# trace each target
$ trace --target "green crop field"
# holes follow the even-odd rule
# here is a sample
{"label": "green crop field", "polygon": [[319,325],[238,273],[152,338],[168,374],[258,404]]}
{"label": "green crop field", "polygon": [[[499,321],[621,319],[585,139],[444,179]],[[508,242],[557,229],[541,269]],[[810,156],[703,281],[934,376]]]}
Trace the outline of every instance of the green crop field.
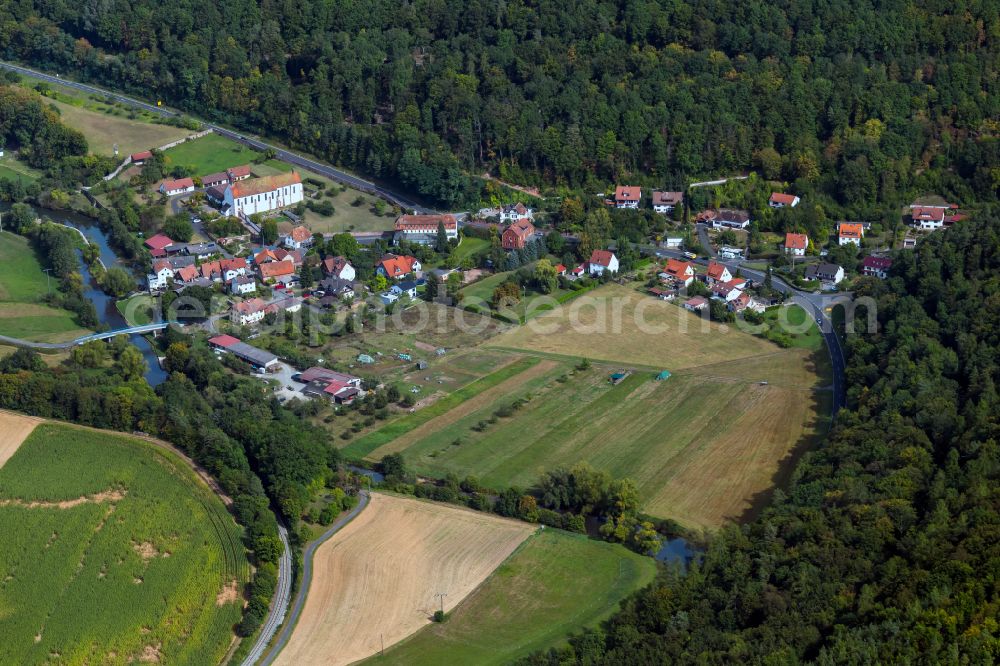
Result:
{"label": "green crop field", "polygon": [[509,663],[532,652],[560,645],[569,633],[595,625],[612,613],[624,597],[651,582],[655,574],[655,562],[650,558],[640,556],[616,545],[590,540],[583,536],[555,530],[545,530],[530,537],[471,595],[452,611],[447,622],[428,626],[409,639],[388,650],[384,656],[367,659],[366,665],[393,664],[412,666],[447,664],[467,664],[488,665]]}
{"label": "green crop field", "polygon": [[[50,342],[72,339],[90,332],[76,325],[73,313],[66,310],[51,307],[40,302],[48,288],[46,276],[39,258],[25,237],[7,232],[0,232],[0,334],[19,338]],[[52,290],[57,287],[56,281],[52,280]]]}
{"label": "green crop field", "polygon": [[219,663],[233,640],[232,626],[241,618],[241,598],[237,591],[248,578],[249,568],[240,531],[219,500],[176,455],[134,438],[53,423],[39,425],[0,470],[0,524],[5,525],[0,547],[0,664],[161,662],[181,664]]}
{"label": "green crop field", "polygon": [[213,133],[193,140],[187,141],[164,152],[168,168],[177,165],[190,166],[196,176],[201,176],[222,171],[232,167],[248,164],[260,154],[253,150],[219,135]]}

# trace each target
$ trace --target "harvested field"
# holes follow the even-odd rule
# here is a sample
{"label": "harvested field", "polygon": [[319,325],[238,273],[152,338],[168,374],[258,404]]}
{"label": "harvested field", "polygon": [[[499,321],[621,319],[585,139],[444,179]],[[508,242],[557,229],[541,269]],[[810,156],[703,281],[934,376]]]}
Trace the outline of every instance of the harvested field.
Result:
{"label": "harvested field", "polygon": [[0,411],[0,468],[4,465],[7,461],[17,451],[21,444],[42,420],[8,412]]}
{"label": "harvested field", "polygon": [[352,522],[317,550],[314,562],[314,578],[301,616],[289,641],[274,663],[298,666],[348,664],[379,652],[383,641],[387,647],[403,639],[429,623],[440,602],[434,594],[445,592],[444,609],[451,610],[475,589],[535,530],[533,526],[455,507],[374,493],[368,507]]}
{"label": "harvested field", "polygon": [[565,305],[539,315],[526,325],[515,328],[486,342],[487,346],[519,349],[578,358],[584,356],[589,358],[657,368],[669,368],[672,372],[685,368],[773,353],[779,349],[771,342],[742,333],[731,327],[711,322],[676,305],[655,299],[620,285],[609,284],[577,298]]}

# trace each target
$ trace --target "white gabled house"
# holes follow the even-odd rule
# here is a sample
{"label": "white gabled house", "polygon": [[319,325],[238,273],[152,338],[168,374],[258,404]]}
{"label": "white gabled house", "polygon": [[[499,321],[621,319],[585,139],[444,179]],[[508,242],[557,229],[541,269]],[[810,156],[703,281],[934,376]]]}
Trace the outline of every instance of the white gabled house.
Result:
{"label": "white gabled house", "polygon": [[590,274],[596,276],[601,275],[605,272],[612,274],[616,274],[619,269],[619,262],[616,256],[611,252],[607,250],[594,250],[591,255],[588,267]]}

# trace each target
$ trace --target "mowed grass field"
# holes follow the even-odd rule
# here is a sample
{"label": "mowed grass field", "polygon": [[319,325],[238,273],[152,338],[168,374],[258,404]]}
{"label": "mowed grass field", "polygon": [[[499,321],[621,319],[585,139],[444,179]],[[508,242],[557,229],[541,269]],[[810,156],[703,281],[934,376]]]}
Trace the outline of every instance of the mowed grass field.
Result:
{"label": "mowed grass field", "polygon": [[0,469],[0,524],[4,525],[0,552],[0,664],[165,662],[175,664],[219,663],[233,640],[232,626],[242,617],[239,590],[250,573],[239,529],[217,497],[177,455],[135,438],[53,423],[39,424]]}
{"label": "mowed grass field", "polygon": [[[681,316],[681,327],[651,334],[622,324],[619,334],[572,331],[560,321],[544,323],[554,334],[531,330],[531,324],[498,335],[481,348],[509,353],[512,362],[484,388],[482,378],[455,393],[462,399],[445,399],[370,432],[345,450],[374,462],[386,454],[401,452],[415,472],[433,477],[474,475],[489,487],[531,487],[546,471],[583,460],[618,477],[630,477],[638,483],[644,511],[656,517],[672,518],[692,528],[711,527],[749,515],[775,483],[782,480],[794,455],[808,447],[827,426],[830,398],[825,351],[800,348],[783,349],[763,339],[694,319],[678,307],[645,297],[650,303],[672,309],[654,311],[659,320]],[[610,284],[595,292],[598,302],[616,294],[634,297],[634,292]],[[633,373],[618,385],[610,384],[610,374],[625,368]],[[589,369],[576,368],[582,356],[596,359]],[[659,382],[654,377],[661,368],[673,372],[670,378]],[[522,404],[505,416],[497,412],[520,399]],[[564,307],[535,321],[567,315]],[[628,321],[635,313],[622,305],[622,321]]]}
{"label": "mowed grass field", "polygon": [[[7,232],[0,232],[0,334],[18,338],[49,342],[56,342],[75,338],[90,332],[77,325],[71,312],[45,305],[41,301],[47,291],[47,278],[40,259],[25,237]],[[52,290],[56,289],[57,281],[52,279]]]}
{"label": "mowed grass field", "polygon": [[180,165],[191,167],[196,175],[201,176],[223,171],[233,167],[248,164],[259,155],[256,151],[219,135],[213,133],[202,137],[185,142],[169,149],[163,153],[168,168]]}
{"label": "mowed grass field", "polygon": [[624,597],[651,582],[656,572],[655,562],[617,545],[591,540],[584,536],[556,530],[544,530],[531,536],[474,592],[454,609],[447,622],[428,626],[400,644],[365,662],[366,666],[389,664],[401,666],[436,666],[442,664],[496,665],[509,663],[530,653],[563,644],[570,633],[596,625],[612,613]]}
{"label": "mowed grass field", "polygon": [[536,526],[458,507],[375,493],[367,506],[354,520],[318,548],[314,556],[314,574],[300,619],[275,664],[289,666],[349,664],[371,655],[403,639],[428,624],[441,601],[434,595],[445,592],[444,609],[450,611],[475,589],[535,530]]}

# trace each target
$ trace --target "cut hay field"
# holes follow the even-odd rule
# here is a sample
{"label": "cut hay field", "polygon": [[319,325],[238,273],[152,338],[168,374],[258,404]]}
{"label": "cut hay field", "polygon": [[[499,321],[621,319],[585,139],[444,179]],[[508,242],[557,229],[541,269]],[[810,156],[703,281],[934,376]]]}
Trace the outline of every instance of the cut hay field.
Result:
{"label": "cut hay field", "polygon": [[[231,594],[247,580],[249,568],[239,529],[221,502],[180,457],[136,438],[60,424],[44,423],[37,426],[0,470],[0,524],[5,525],[0,550],[0,664],[162,662],[176,664],[219,663],[233,641],[232,627],[241,617],[240,596]],[[6,438],[9,430],[2,428],[0,438]]]}
{"label": "cut hay field", "polygon": [[116,143],[122,159],[129,154],[158,147],[192,134],[192,130],[168,125],[151,123],[138,118],[129,118],[127,112],[113,107],[99,106],[105,111],[99,111],[74,105],[48,97],[44,103],[56,105],[65,124],[82,132],[87,139],[89,150],[94,154],[112,155]]}
{"label": "cut hay field", "polygon": [[588,539],[584,536],[555,530],[544,530],[531,536],[474,592],[454,610],[446,623],[429,625],[382,655],[370,658],[365,665],[390,664],[402,666],[436,666],[440,664],[475,664],[480,666],[509,663],[530,653],[563,644],[570,633],[594,626],[613,612],[624,597],[651,582],[656,572],[655,562],[616,545]]}
{"label": "cut hay field", "polygon": [[301,666],[349,664],[378,652],[383,644],[392,645],[427,625],[440,602],[434,595],[445,592],[444,607],[448,612],[471,593],[537,528],[530,525],[452,506],[375,493],[360,515],[315,551],[314,574],[300,619],[275,664]]}
{"label": "cut hay field", "polygon": [[[630,290],[610,285],[580,298],[606,301],[612,296],[623,296],[621,334],[572,332],[558,320],[543,325],[556,331],[548,335],[524,325],[486,341],[480,349],[508,353],[518,369],[480,394],[463,395],[461,400],[443,400],[366,434],[345,450],[371,462],[400,451],[415,473],[441,479],[445,474],[472,475],[491,488],[532,487],[546,471],[584,461],[617,477],[631,477],[638,485],[645,512],[695,528],[710,527],[751,515],[776,482],[782,481],[794,456],[808,448],[827,427],[830,408],[829,367],[823,349],[783,348],[765,340],[694,319],[678,307],[645,297],[646,301],[668,310],[652,310],[660,321],[681,316],[681,325],[652,334],[628,327]],[[609,383],[609,374],[625,367],[634,373],[618,385]],[[660,369],[669,369],[673,376],[660,382],[653,378]],[[595,359],[589,369],[577,369],[579,357]],[[568,317],[560,310],[535,320]]]}
{"label": "cut hay field", "polygon": [[536,316],[529,325],[515,328],[486,342],[488,346],[513,348],[574,357],[580,357],[675,370],[741,358],[749,358],[772,353],[777,349],[774,344],[707,320],[676,305],[655,299],[620,285],[610,284],[578,297],[568,304]]}
{"label": "cut hay field", "polygon": [[[75,338],[90,332],[77,325],[71,312],[58,308],[51,307],[40,302],[48,289],[46,276],[40,259],[25,237],[7,232],[0,232],[0,334],[18,338],[49,342],[57,342]],[[51,288],[56,289],[55,279]]]}
{"label": "cut hay field", "polygon": [[22,443],[41,421],[40,419],[21,415],[0,410],[0,468],[16,453]]}

